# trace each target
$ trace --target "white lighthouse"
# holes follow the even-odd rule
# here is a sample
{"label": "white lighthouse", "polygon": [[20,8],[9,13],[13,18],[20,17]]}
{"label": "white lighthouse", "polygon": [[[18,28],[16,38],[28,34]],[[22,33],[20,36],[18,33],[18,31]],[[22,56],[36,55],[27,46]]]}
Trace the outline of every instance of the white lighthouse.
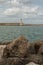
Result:
{"label": "white lighthouse", "polygon": [[22,20],[21,18],[20,20],[20,26],[24,25],[23,21]]}

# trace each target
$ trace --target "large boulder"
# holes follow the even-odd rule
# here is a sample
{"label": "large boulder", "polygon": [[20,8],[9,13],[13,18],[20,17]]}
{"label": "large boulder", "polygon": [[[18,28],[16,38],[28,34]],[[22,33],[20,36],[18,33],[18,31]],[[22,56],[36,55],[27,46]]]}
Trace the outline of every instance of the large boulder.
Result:
{"label": "large boulder", "polygon": [[30,42],[28,45],[28,41],[25,37],[21,36],[20,37],[12,41],[10,44],[6,45],[6,48],[5,48],[3,53],[3,57],[18,57],[22,58],[26,56],[27,54],[28,47],[30,46]]}
{"label": "large boulder", "polygon": [[43,41],[38,41],[31,43],[30,49],[29,49],[31,54],[38,54],[38,52],[40,48],[43,44]]}
{"label": "large boulder", "polygon": [[28,60],[26,61],[30,62],[34,62],[38,64],[43,64],[43,41],[37,42],[39,41],[31,43],[29,44],[31,44],[29,48],[28,46],[28,52],[27,56]]}

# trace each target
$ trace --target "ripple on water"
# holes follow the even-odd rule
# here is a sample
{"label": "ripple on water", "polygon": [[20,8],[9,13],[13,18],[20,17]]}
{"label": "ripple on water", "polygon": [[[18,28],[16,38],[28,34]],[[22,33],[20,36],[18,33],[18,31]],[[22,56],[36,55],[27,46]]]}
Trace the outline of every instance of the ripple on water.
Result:
{"label": "ripple on water", "polygon": [[42,41],[43,39],[43,26],[22,26],[24,27],[20,26],[0,26],[0,41],[1,41],[5,40],[3,41],[7,40],[11,40],[16,38],[21,35],[25,36],[28,40],[32,41],[41,39]]}

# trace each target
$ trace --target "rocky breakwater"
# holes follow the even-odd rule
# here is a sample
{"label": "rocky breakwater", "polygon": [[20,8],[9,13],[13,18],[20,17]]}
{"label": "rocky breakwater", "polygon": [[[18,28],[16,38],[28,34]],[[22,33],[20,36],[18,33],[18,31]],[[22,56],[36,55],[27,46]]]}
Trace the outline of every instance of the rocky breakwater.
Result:
{"label": "rocky breakwater", "polygon": [[3,51],[2,60],[0,61],[0,65],[43,65],[43,41],[39,41],[30,43],[25,37],[21,36],[16,39],[12,41],[8,44],[6,46]]}

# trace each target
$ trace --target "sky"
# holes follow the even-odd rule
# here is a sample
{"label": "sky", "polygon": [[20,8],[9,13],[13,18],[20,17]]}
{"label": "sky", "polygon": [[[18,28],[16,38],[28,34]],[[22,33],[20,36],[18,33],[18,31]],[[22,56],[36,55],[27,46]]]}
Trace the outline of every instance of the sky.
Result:
{"label": "sky", "polygon": [[9,23],[16,22],[20,22],[21,18],[24,23],[35,24],[43,24],[43,0],[0,0],[0,22],[3,23],[3,22],[6,23],[11,22]]}

